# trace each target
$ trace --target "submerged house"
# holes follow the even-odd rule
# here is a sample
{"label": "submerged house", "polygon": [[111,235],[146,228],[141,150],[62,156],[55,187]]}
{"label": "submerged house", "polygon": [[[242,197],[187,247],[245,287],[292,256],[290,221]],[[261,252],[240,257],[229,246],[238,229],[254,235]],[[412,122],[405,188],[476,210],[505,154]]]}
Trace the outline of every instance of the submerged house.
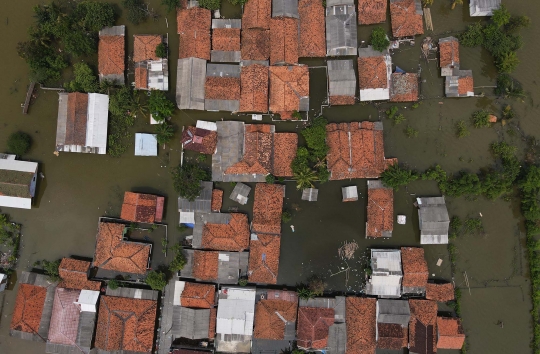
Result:
{"label": "submerged house", "polygon": [[455,292],[454,287],[452,283],[444,283],[440,284],[436,283],[426,283],[426,291],[425,295],[426,299],[435,301],[440,302],[446,302],[455,300]]}
{"label": "submerged house", "polygon": [[189,126],[182,131],[182,145],[183,149],[197,152],[209,155],[215,154],[217,142],[217,123],[198,120],[195,127]]}
{"label": "submerged house", "polygon": [[135,153],[134,151],[135,156],[158,156],[158,149],[157,134],[137,133],[135,135]]}
{"label": "submerged house", "polygon": [[57,284],[48,280],[46,275],[27,272],[23,271],[18,279],[19,287],[15,301],[10,327],[10,336],[21,339],[41,342],[45,342],[49,331],[55,292]]}
{"label": "submerged house", "polygon": [[432,198],[417,198],[417,203],[419,210],[418,212],[419,216],[420,240],[421,244],[448,244],[448,233],[450,222],[449,216],[444,197],[434,197]]}
{"label": "submerged house", "polygon": [[206,71],[205,92],[205,110],[210,111],[224,111],[237,112],[240,107],[240,66],[233,64],[220,64],[208,63]]}
{"label": "submerged house", "polygon": [[377,308],[377,300],[372,298],[351,297],[347,297],[346,302],[346,326],[347,330],[346,353],[352,353],[375,354],[376,350]]}
{"label": "submerged house", "polygon": [[159,196],[147,194],[129,192],[125,192],[121,213],[121,218],[128,221],[140,223],[149,223],[162,222],[164,204],[165,198]]}
{"label": "submerged house", "polygon": [[409,324],[409,353],[414,354],[434,354],[437,350],[436,341],[437,343],[437,333],[436,329],[437,325],[437,312],[438,310],[436,302],[427,300],[416,300],[410,299],[409,302],[411,316]]}
{"label": "submerged house", "polygon": [[270,66],[270,73],[269,110],[280,115],[282,120],[289,120],[293,118],[293,112],[307,112],[309,109],[309,68],[304,65],[298,65],[294,66]]}
{"label": "submerged house", "polygon": [[237,63],[241,61],[241,19],[212,19],[212,40],[211,61],[214,62]]}
{"label": "submerged house", "polygon": [[388,2],[387,0],[358,0],[358,25],[368,25],[382,23],[386,21],[386,18]]}
{"label": "submerged house", "polygon": [[419,76],[415,73],[396,72],[391,75],[390,98],[390,102],[414,102],[418,101],[419,97]]}
{"label": "submerged house", "polygon": [[357,178],[376,178],[392,164],[398,161],[395,159],[386,159],[384,155],[383,128],[382,122],[366,122],[338,123],[331,123],[326,126],[326,141],[329,147],[327,155],[327,165],[330,172],[330,180],[339,180]]}
{"label": "submerged house", "polygon": [[421,0],[390,0],[390,10],[392,31],[394,38],[413,37],[424,33],[423,26],[423,12]]}
{"label": "submerged house", "polygon": [[206,60],[194,57],[178,59],[177,74],[176,97],[176,102],[179,109],[184,110],[190,109],[197,110],[205,110],[205,93],[206,71]]}
{"label": "submerged house", "polygon": [[108,121],[108,113],[109,99],[108,95],[93,93],[69,93],[61,92],[59,95],[59,104],[56,139],[56,151],[101,154],[106,154]]}
{"label": "submerged house", "polygon": [[426,292],[426,288],[429,274],[427,264],[424,257],[424,248],[402,247],[401,252],[403,271],[403,280],[402,284],[403,290],[403,294],[424,295]]}
{"label": "submerged house", "polygon": [[368,200],[367,211],[366,234],[366,238],[371,237],[377,238],[382,237],[392,237],[394,217],[394,202],[393,189],[385,187],[381,180],[370,180],[367,182],[368,188]]}
{"label": "submerged house", "polygon": [[357,83],[353,60],[349,58],[349,60],[327,60],[328,74],[329,105],[352,105],[355,103],[356,89]]}
{"label": "submerged house", "polygon": [[266,124],[246,124],[236,121],[217,121],[218,140],[216,153],[212,156],[212,180],[224,182],[265,182],[268,174],[280,177],[292,176],[291,164],[296,155],[298,137],[296,133],[275,133],[275,126]]}
{"label": "submerged house", "polygon": [[278,17],[270,19],[270,65],[293,65],[298,63],[299,53],[298,55],[299,45],[299,21],[297,18],[283,17]]}
{"label": "submerged house", "polygon": [[98,60],[98,69],[100,81],[106,80],[114,82],[120,85],[124,85],[125,81],[125,25],[120,26],[106,27],[99,31]]}
{"label": "submerged house", "polygon": [[221,251],[231,251],[240,252],[248,249],[250,236],[248,218],[246,214],[234,213],[199,213],[195,212],[195,226],[193,230],[193,237],[192,246],[196,249],[201,249]]}
{"label": "submerged house", "polygon": [[391,350],[401,350],[408,346],[408,328],[410,320],[410,308],[407,300],[393,300],[379,299],[377,302],[377,348]]}
{"label": "submerged house", "polygon": [[445,95],[448,97],[469,97],[474,96],[474,84],[472,70],[460,70],[459,47],[459,42],[457,38],[453,37],[439,38],[439,52],[440,58],[441,76],[445,76]]}
{"label": "submerged house", "polygon": [[186,259],[186,265],[179,273],[180,278],[187,278],[194,279],[198,281],[214,282],[222,284],[237,284],[239,279],[247,276],[249,252],[208,251],[186,249],[184,252]]}
{"label": "submerged house", "polygon": [[206,181],[201,181],[200,184],[201,188],[201,192],[199,196],[193,201],[180,197],[178,199],[178,208],[180,215],[179,224],[183,224],[189,227],[193,228],[195,224],[195,213],[199,212],[202,213],[209,213],[212,211],[211,208],[212,199],[213,183]]}
{"label": "submerged house", "polygon": [[457,318],[437,317],[437,349],[444,349],[461,350],[464,344],[465,340],[465,334],[461,323],[461,319]]}
{"label": "submerged house", "polygon": [[155,90],[168,91],[169,86],[168,79],[168,61],[167,57],[161,58],[156,55],[156,48],[163,43],[163,37],[160,35],[134,35],[134,51],[133,60],[135,64],[135,89],[144,90]]}
{"label": "submerged house", "polygon": [[371,267],[372,273],[366,285],[366,294],[376,296],[382,298],[397,298],[401,297],[401,288],[403,275],[401,261],[401,250],[395,250],[371,249]]}
{"label": "submerged house", "polygon": [[179,59],[198,58],[206,61],[211,59],[211,37],[210,33],[212,22],[210,10],[198,7],[192,7],[188,9],[177,9],[177,31],[180,37],[179,44]]}
{"label": "submerged house", "polygon": [[38,163],[34,162],[21,161],[17,160],[15,155],[10,155],[0,154],[0,207],[9,207],[27,209],[31,209],[32,205],[32,200],[35,195],[37,180]]}
{"label": "submerged house", "polygon": [[92,281],[88,279],[90,275],[90,271],[92,263],[90,262],[69,258],[62,258],[59,268],[59,277],[62,279],[58,286],[60,288],[95,291],[99,291],[101,287],[101,281]]}
{"label": "submerged house", "polygon": [[352,56],[357,55],[357,16],[356,14],[354,0],[327,0],[326,5],[326,56]]}
{"label": "submerged house", "polygon": [[484,16],[493,16],[493,11],[499,9],[501,5],[502,0],[470,0],[469,8],[471,17]]}
{"label": "submerged house", "polygon": [[299,25],[299,46],[298,53],[299,57],[317,57],[324,58],[326,54],[325,25],[325,10],[321,0],[299,0],[298,3]]}
{"label": "submerged house", "polygon": [[216,334],[215,343],[216,351],[220,352],[237,353],[250,353],[253,334],[253,330],[255,310],[256,289],[252,288],[246,288],[222,287],[218,295],[218,306],[216,326]]}
{"label": "submerged house", "polygon": [[363,48],[359,48],[358,52],[359,56],[358,61],[359,83],[359,89],[360,101],[371,101],[386,100],[390,99],[390,92],[392,69],[392,61],[388,50],[381,52],[375,50],[370,46]]}

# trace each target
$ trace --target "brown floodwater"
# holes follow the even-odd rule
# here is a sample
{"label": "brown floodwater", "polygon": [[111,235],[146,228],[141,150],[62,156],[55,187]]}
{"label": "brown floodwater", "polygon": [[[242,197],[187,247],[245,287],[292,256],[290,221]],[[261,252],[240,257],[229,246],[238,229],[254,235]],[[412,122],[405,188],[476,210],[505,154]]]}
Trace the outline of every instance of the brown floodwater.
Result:
{"label": "brown floodwater", "polygon": [[[32,149],[25,159],[37,161],[46,178],[39,183],[35,207],[31,210],[3,209],[17,222],[22,224],[22,243],[18,271],[30,270],[35,261],[73,255],[92,258],[99,216],[118,216],[124,190],[158,193],[167,197],[165,220],[169,225],[169,242],[176,242],[183,236],[174,227],[178,222],[177,203],[169,170],[180,162],[180,139],[160,151],[159,158],[134,157],[132,146],[122,158],[64,153],[58,157],[54,156],[57,107],[57,93],[39,90],[39,96],[27,115],[22,115],[20,105],[24,101],[29,71],[15,51],[16,42],[25,40],[33,19],[32,7],[40,0],[4,1],[0,11],[0,42],[3,48],[3,76],[0,82],[0,151],[10,133],[20,130],[30,133],[34,141]],[[439,162],[446,171],[456,172],[463,169],[475,172],[493,162],[488,149],[490,142],[504,140],[523,148],[522,135],[540,136],[538,94],[540,46],[536,40],[540,34],[540,25],[533,16],[540,13],[540,2],[536,1],[507,2],[510,12],[532,16],[532,27],[523,31],[525,47],[518,52],[521,63],[514,74],[530,96],[524,103],[510,102],[518,113],[513,129],[499,124],[491,129],[471,129],[471,135],[460,140],[455,137],[455,123],[460,120],[468,121],[472,112],[484,108],[499,112],[501,104],[486,86],[494,86],[495,70],[489,54],[478,48],[461,48],[461,68],[473,70],[477,94],[484,92],[484,98],[443,99],[443,80],[438,73],[436,61],[427,62],[421,58],[419,39],[414,47],[404,46],[393,55],[393,63],[408,71],[422,70],[422,104],[413,111],[409,105],[398,105],[408,121],[395,127],[372,105],[325,108],[322,113],[332,122],[383,119],[385,131],[385,154],[420,170]],[[532,335],[530,314],[531,302],[522,223],[517,199],[490,201],[483,199],[447,198],[450,213],[464,218],[481,214],[486,234],[462,236],[457,240],[458,258],[455,278],[451,279],[448,253],[445,246],[425,246],[426,257],[432,278],[452,280],[463,290],[462,313],[470,353],[530,353],[529,343]],[[418,181],[395,193],[395,213],[407,215],[407,225],[396,225],[392,240],[365,240],[366,196],[366,180],[351,180],[321,185],[318,203],[301,201],[293,183],[287,183],[286,206],[293,214],[294,234],[287,223],[283,228],[279,284],[294,285],[317,273],[325,278],[329,290],[358,293],[363,283],[366,247],[418,246],[419,242],[418,219],[413,203],[415,196],[430,196],[440,194],[435,183]],[[132,52],[132,35],[139,33],[168,33],[171,47],[171,87],[175,87],[178,38],[174,13],[166,15],[158,0],[149,3],[162,15],[158,20],[136,26],[128,25],[123,16],[118,23],[127,24],[128,50]],[[16,292],[8,291],[1,295],[0,348],[1,354],[44,353],[45,344],[21,341],[9,337],[9,326]],[[435,38],[456,34],[472,21],[465,6],[450,10],[450,0],[436,0],[432,10]],[[319,113],[325,96],[326,84],[324,70],[311,70],[311,116]],[[240,119],[228,113],[177,112],[173,120],[178,129],[197,120]],[[337,248],[346,240],[356,240],[360,247],[348,273],[339,272],[348,266],[337,257]],[[342,203],[340,187],[357,184],[361,199],[356,203]],[[147,119],[140,117],[132,132],[152,132]],[[291,131],[302,127],[302,123],[278,123],[278,131]],[[408,124],[419,131],[418,138],[408,139],[403,131]],[[222,15],[239,17],[241,11],[226,4]],[[372,27],[363,26],[359,28],[359,41],[368,39]],[[232,189],[231,184],[220,184],[227,197]],[[225,199],[224,210],[239,205]],[[251,213],[252,201],[238,210]],[[470,289],[465,285],[463,272],[467,272]],[[309,60],[310,65],[321,65],[322,60]],[[439,268],[435,265],[439,258],[444,261]],[[379,108],[385,109],[390,105],[382,104]],[[504,329],[496,324],[504,321]]]}

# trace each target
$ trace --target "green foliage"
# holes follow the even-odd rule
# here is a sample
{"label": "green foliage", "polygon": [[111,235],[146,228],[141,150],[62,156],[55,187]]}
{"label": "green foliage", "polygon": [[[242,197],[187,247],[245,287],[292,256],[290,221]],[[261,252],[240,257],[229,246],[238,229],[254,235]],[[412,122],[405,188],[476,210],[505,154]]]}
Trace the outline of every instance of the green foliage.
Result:
{"label": "green foliage", "polygon": [[135,117],[133,113],[133,110],[135,106],[135,101],[132,90],[126,86],[122,86],[121,88],[112,92],[109,98],[109,113],[108,140],[107,153],[113,157],[119,157],[124,153],[131,142],[128,138],[132,136],[129,130],[135,123]]}
{"label": "green foliage", "polygon": [[417,109],[420,105],[420,103],[418,102],[414,102],[416,103],[412,104],[411,108],[413,109]]}
{"label": "green foliage", "polygon": [[107,287],[111,289],[111,290],[115,290],[119,288],[119,282],[115,279],[111,279],[113,280],[109,280],[107,284]]}
{"label": "green foliage", "polygon": [[317,176],[315,172],[308,167],[304,168],[294,172],[293,179],[296,181],[297,185],[297,189],[300,190],[306,188],[312,188],[314,187],[313,183],[317,180]]}
{"label": "green foliage", "polygon": [[472,121],[475,128],[491,127],[491,124],[489,120],[490,118],[490,112],[489,112],[485,110],[481,110],[473,113],[472,117]]}
{"label": "green foliage", "polygon": [[513,33],[517,32],[522,28],[526,28],[530,26],[530,18],[526,16],[515,16],[510,18],[509,22],[505,25],[505,30],[509,33]]}
{"label": "green foliage", "polygon": [[329,148],[326,142],[326,126],[329,122],[322,116],[318,116],[320,117],[314,118],[310,126],[304,129],[301,133],[305,139],[310,153],[313,157],[318,158],[325,158]]}
{"label": "green foliage", "polygon": [[299,298],[304,300],[308,300],[315,297],[315,294],[308,288],[304,286],[301,287],[297,289],[297,293]]}
{"label": "green foliage", "polygon": [[148,17],[148,13],[147,9],[143,0],[122,0],[122,5],[127,11],[127,19],[135,25],[137,25],[146,21]]}
{"label": "green foliage", "polygon": [[457,122],[456,127],[456,135],[459,139],[460,138],[466,137],[470,135],[470,133],[466,126],[465,121],[461,120]]}
{"label": "green foliage", "polygon": [[504,106],[502,110],[502,118],[507,120],[511,119],[515,117],[515,112],[510,105],[509,106],[508,104]]}
{"label": "green foliage", "polygon": [[421,179],[424,180],[432,180],[438,182],[439,184],[448,182],[447,181],[447,175],[446,171],[443,170],[440,165],[435,165],[437,166],[432,167],[427,170],[421,175]]}
{"label": "green foliage", "polygon": [[385,50],[389,47],[390,43],[385,31],[382,27],[377,27],[372,30],[371,37],[371,44],[374,49],[381,52]]}
{"label": "green foliage", "polygon": [[155,53],[157,57],[162,58],[166,58],[167,56],[167,48],[165,44],[164,43],[160,43],[156,48]]}
{"label": "green foliage", "polygon": [[319,276],[314,274],[308,278],[308,287],[312,294],[316,296],[322,296],[325,290],[326,286],[323,279]]}
{"label": "green foliage", "polygon": [[174,127],[170,124],[164,121],[160,124],[155,125],[156,140],[159,145],[164,145],[170,142],[174,136]]}
{"label": "green foliage", "polygon": [[495,143],[491,144],[491,150],[496,157],[499,157],[504,160],[508,160],[514,158],[517,151],[517,148],[508,144],[505,142],[498,142],[500,143]]}
{"label": "green foliage", "polygon": [[449,237],[450,239],[454,239],[458,236],[461,229],[463,225],[463,223],[459,217],[454,215],[451,219],[449,227]]}
{"label": "green foliage", "polygon": [[7,142],[7,148],[9,152],[18,156],[21,156],[25,154],[30,150],[32,142],[31,136],[23,132],[15,132],[10,135]]}
{"label": "green foliage", "polygon": [[396,191],[399,190],[399,187],[404,186],[418,179],[418,175],[413,171],[401,167],[396,163],[387,168],[381,175],[381,179],[384,184],[388,187],[395,189]]}
{"label": "green foliage", "polygon": [[283,223],[289,223],[292,219],[292,214],[287,210],[283,210],[281,219]]}
{"label": "green foliage", "polygon": [[198,163],[204,163],[206,161],[207,157],[207,155],[201,153],[201,154],[198,155],[196,159]]}
{"label": "green foliage", "polygon": [[158,290],[159,291],[163,290],[167,283],[166,277],[164,273],[157,271],[150,271],[147,275],[145,282],[148,285],[154,290]]}
{"label": "green foliage", "polygon": [[508,73],[512,72],[516,69],[519,64],[519,60],[516,53],[516,52],[511,51],[513,52],[508,52],[501,54],[501,56],[497,59],[496,64],[497,68],[500,73]]}
{"label": "green foliage", "polygon": [[479,218],[470,218],[465,221],[465,231],[470,234],[481,232],[483,231],[483,227],[482,220]]}
{"label": "green foliage", "polygon": [[199,0],[199,5],[201,8],[205,8],[211,10],[219,10],[221,6],[221,0]]}
{"label": "green foliage", "polygon": [[61,260],[57,260],[52,262],[47,260],[43,260],[41,263],[42,268],[47,276],[49,280],[56,282],[61,280],[59,273],[59,268]]}
{"label": "green foliage", "polygon": [[398,125],[405,121],[406,119],[403,114],[398,114],[393,117],[393,123],[396,125]]}
{"label": "green foliage", "polygon": [[390,109],[386,110],[385,112],[388,118],[392,119],[394,116],[398,111],[398,107],[396,106],[391,106]]}
{"label": "green foliage", "polygon": [[295,120],[301,120],[302,118],[302,117],[301,113],[295,110],[294,110],[292,114],[292,119]]}
{"label": "green foliage", "polygon": [[491,19],[494,24],[498,26],[503,26],[507,25],[510,21],[511,17],[511,15],[505,5],[501,5],[499,8],[493,11],[493,15]]}
{"label": "green foliage", "polygon": [[176,10],[176,8],[180,7],[180,0],[163,0],[161,1],[162,5],[163,5],[167,7],[167,12],[169,13]]}
{"label": "green foliage", "polygon": [[468,26],[465,32],[462,33],[459,37],[461,45],[468,47],[475,47],[480,46],[484,43],[483,25],[479,22],[477,22]]}
{"label": "green foliage", "polygon": [[83,1],[79,3],[78,2],[76,10],[79,14],[78,17],[82,19],[81,23],[83,27],[90,31],[96,32],[100,31],[104,27],[109,27],[114,25],[115,19],[115,14],[113,5],[105,2],[87,1]]}
{"label": "green foliage", "polygon": [[505,98],[515,98],[523,100],[525,96],[524,91],[519,83],[508,74],[500,74],[497,78],[497,85],[495,89],[496,94]]}
{"label": "green foliage", "polygon": [[266,183],[270,184],[274,184],[276,180],[275,176],[271,174],[268,174],[265,178]]}
{"label": "green foliage", "polygon": [[98,92],[100,87],[98,81],[97,77],[89,66],[85,62],[82,62],[74,64],[74,80],[65,85],[67,90],[73,92],[81,92],[94,93]]}
{"label": "green foliage", "polygon": [[415,138],[417,137],[419,132],[415,129],[409,125],[404,131],[407,137],[410,138]]}
{"label": "green foliage", "polygon": [[238,284],[243,287],[247,286],[248,284],[248,279],[244,277],[239,279]]}
{"label": "green foliage", "polygon": [[159,122],[162,122],[173,114],[176,108],[175,103],[170,100],[166,97],[164,92],[157,90],[152,90],[150,96],[149,100],[148,105],[149,110],[155,120]]}
{"label": "green foliage", "polygon": [[170,263],[169,268],[170,271],[175,273],[181,271],[184,267],[186,265],[186,261],[185,256],[183,251],[183,247],[179,244],[173,246],[171,250],[174,252],[174,258],[172,262]]}
{"label": "green foliage", "polygon": [[246,4],[249,1],[247,0],[227,0],[233,5],[242,5],[242,6]]}
{"label": "green foliage", "polygon": [[208,173],[203,169],[197,165],[185,162],[183,166],[179,165],[172,173],[174,188],[177,193],[183,198],[193,201],[199,196],[202,189],[199,182],[210,180]]}

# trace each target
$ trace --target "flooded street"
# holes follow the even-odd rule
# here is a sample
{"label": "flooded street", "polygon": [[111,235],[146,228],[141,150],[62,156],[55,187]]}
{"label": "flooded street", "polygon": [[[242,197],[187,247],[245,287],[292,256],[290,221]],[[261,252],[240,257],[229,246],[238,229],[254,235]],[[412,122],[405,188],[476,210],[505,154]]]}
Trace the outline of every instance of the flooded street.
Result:
{"label": "flooded street", "polygon": [[[33,147],[23,159],[38,162],[45,178],[38,183],[38,193],[33,210],[1,209],[22,226],[22,241],[18,271],[30,270],[36,260],[52,260],[71,255],[93,258],[99,216],[119,217],[124,191],[155,193],[166,197],[164,220],[169,226],[169,244],[176,243],[183,235],[175,228],[178,223],[177,199],[169,173],[180,161],[180,133],[176,134],[174,143],[161,150],[158,158],[133,156],[133,146],[120,158],[70,153],[54,156],[58,95],[53,91],[40,91],[28,115],[22,115],[20,104],[24,101],[28,79],[28,68],[15,51],[17,42],[27,40],[27,30],[34,21],[32,8],[39,0],[3,1],[0,13],[0,42],[3,46],[4,71],[0,86],[0,153],[5,148],[8,135],[16,131],[25,131],[33,137]],[[521,135],[540,137],[539,116],[540,46],[536,40],[540,35],[540,1],[505,2],[511,14],[531,16],[531,27],[522,31],[524,46],[517,54],[521,62],[513,75],[523,86],[528,95],[524,103],[508,100],[518,115],[512,121],[517,127],[496,125],[492,128],[470,129],[470,136],[460,139],[456,138],[455,125],[460,119],[469,122],[472,112],[487,108],[500,116],[501,103],[493,94],[496,72],[489,54],[480,48],[460,48],[461,69],[473,69],[475,94],[486,93],[483,98],[444,99],[444,82],[435,61],[426,62],[421,56],[419,37],[415,47],[405,45],[392,56],[393,63],[408,72],[421,71],[421,105],[413,110],[409,105],[397,104],[407,121],[395,127],[383,114],[390,104],[323,108],[322,114],[331,122],[382,120],[384,124],[385,154],[420,171],[438,163],[448,172],[457,172],[464,169],[473,172],[494,163],[488,145],[503,140],[517,147],[520,155],[526,146]],[[481,215],[485,233],[481,235],[460,235],[456,241],[457,257],[455,284],[462,289],[462,316],[470,354],[531,353],[529,343],[532,336],[530,286],[524,241],[525,237],[520,215],[518,198],[515,193],[508,201],[458,198],[447,198],[449,212],[464,219]],[[417,181],[395,193],[395,214],[407,215],[407,225],[395,225],[392,240],[365,240],[367,180],[334,181],[321,185],[317,204],[303,201],[293,182],[286,183],[286,208],[292,212],[292,222],[283,225],[279,284],[294,285],[314,274],[323,276],[330,290],[357,293],[363,282],[367,247],[419,246],[418,214],[413,205],[415,196],[435,196],[441,194],[434,182]],[[127,49],[132,52],[134,34],[169,34],[171,71],[169,82],[175,87],[178,40],[175,14],[166,14],[160,0],[147,1],[162,15],[157,22],[151,20],[139,26],[128,24],[123,15],[118,22],[127,25]],[[468,2],[450,11],[451,0],[436,0],[431,9],[434,28],[433,39],[455,35],[473,21],[468,14]],[[3,296],[0,325],[0,354],[45,353],[45,344],[12,339],[8,334],[16,291],[7,291]],[[447,246],[425,246],[431,278],[452,280]],[[172,121],[180,132],[182,125],[194,125],[196,120],[245,119],[228,113],[189,112],[176,112]],[[326,95],[326,81],[324,69],[311,69],[311,116],[317,114]],[[360,246],[349,272],[339,272],[348,266],[338,258],[337,250],[343,242],[356,240]],[[240,206],[227,199],[233,187],[227,183],[217,184],[224,192],[223,211],[233,206],[252,215],[253,194],[248,205]],[[358,185],[359,202],[341,203],[341,186]],[[147,117],[139,117],[132,132],[153,132]],[[291,131],[302,127],[302,122],[277,123],[277,131]],[[373,26],[360,26],[359,41],[368,40]],[[240,17],[240,11],[227,3],[221,14]],[[420,132],[417,138],[409,139],[403,131],[409,125]],[[322,65],[323,60],[300,61],[312,65]],[[463,272],[467,272],[470,288],[465,285]],[[388,20],[384,25],[387,30],[391,27]],[[439,268],[436,264],[440,258],[443,262]],[[504,329],[496,324],[504,321]],[[174,99],[173,89],[168,96]]]}

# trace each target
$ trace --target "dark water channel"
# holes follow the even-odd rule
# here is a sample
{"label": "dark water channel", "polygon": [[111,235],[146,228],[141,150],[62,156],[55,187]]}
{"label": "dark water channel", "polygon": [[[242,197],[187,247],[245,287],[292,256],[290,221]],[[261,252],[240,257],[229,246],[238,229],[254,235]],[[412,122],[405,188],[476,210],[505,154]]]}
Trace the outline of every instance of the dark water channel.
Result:
{"label": "dark water channel", "polygon": [[[3,48],[3,76],[0,82],[0,151],[10,133],[20,130],[30,133],[35,143],[26,159],[40,162],[40,169],[46,176],[39,186],[36,206],[31,210],[3,209],[17,222],[22,224],[23,239],[18,271],[29,270],[36,260],[47,259],[51,260],[70,255],[93,257],[98,216],[119,216],[123,193],[127,190],[156,193],[166,196],[165,220],[169,225],[170,243],[183,237],[175,227],[178,222],[177,203],[170,176],[170,168],[177,165],[180,159],[179,137],[156,158],[134,157],[131,148],[122,158],[64,153],[57,158],[54,153],[57,107],[57,93],[42,90],[27,116],[22,115],[20,105],[25,96],[28,75],[26,64],[16,55],[15,44],[26,39],[28,27],[33,23],[32,8],[39,0],[2,1],[0,7],[0,42]],[[534,16],[540,14],[540,1],[505,2],[511,12],[531,16],[532,26],[523,32],[525,47],[518,52],[521,63],[515,74],[530,96],[524,103],[511,102],[519,116],[513,121],[520,129],[497,125],[491,129],[471,129],[471,136],[458,140],[455,136],[455,123],[461,119],[467,121],[473,111],[483,108],[499,111],[501,104],[493,97],[491,89],[477,87],[494,85],[495,72],[490,55],[479,49],[461,48],[461,68],[473,70],[477,94],[485,92],[484,98],[443,99],[443,80],[439,75],[436,61],[427,62],[421,58],[419,41],[415,47],[404,46],[393,55],[393,63],[408,71],[422,70],[421,94],[424,98],[419,108],[411,110],[410,105],[398,105],[408,121],[395,127],[378,112],[390,106],[357,105],[323,110],[323,114],[333,122],[383,119],[385,131],[385,154],[418,169],[424,169],[436,163],[448,171],[456,172],[462,169],[474,171],[493,162],[487,147],[493,142],[503,140],[523,148],[522,134],[540,136],[537,82],[540,78],[540,47],[536,39],[540,36],[540,24]],[[462,217],[483,215],[484,235],[460,237],[456,243],[458,251],[457,271],[453,280],[463,291],[462,312],[470,353],[528,353],[531,334],[530,295],[523,231],[516,199],[491,201],[448,198],[449,213]],[[354,293],[359,291],[364,278],[365,251],[367,247],[419,246],[418,216],[412,204],[416,196],[430,196],[440,194],[435,184],[419,181],[395,193],[395,213],[407,215],[407,225],[396,225],[392,240],[374,241],[365,239],[366,199],[366,180],[352,180],[321,185],[318,203],[301,201],[293,183],[287,183],[286,207],[293,212],[294,234],[287,224],[283,228],[279,284],[295,285],[315,273],[324,276],[330,290]],[[150,4],[162,14],[157,22],[150,21],[140,26],[127,25],[128,50],[132,52],[132,35],[139,33],[168,33],[171,47],[171,88],[176,81],[177,40],[175,15],[166,15],[158,0],[151,0]],[[468,6],[450,10],[450,0],[435,0],[432,11],[435,38],[455,34],[474,21],[468,15]],[[8,291],[3,296],[0,326],[0,354],[44,353],[44,345],[12,339],[9,335],[9,326],[16,292]],[[426,246],[425,250],[432,278],[452,280],[446,246]],[[312,69],[311,76],[312,116],[320,112],[326,89],[324,69]],[[179,129],[198,120],[240,119],[229,114],[190,111],[177,113],[173,120]],[[346,240],[356,240],[360,247],[354,260],[349,262],[349,276],[340,271],[345,265],[337,256],[337,249]],[[342,203],[340,187],[357,184],[361,199],[356,203]],[[153,130],[146,117],[139,117],[134,132],[149,132]],[[291,131],[302,127],[301,123],[278,123],[278,131]],[[409,124],[420,132],[416,139],[408,139],[402,130]],[[359,27],[359,41],[368,40],[371,27]],[[239,17],[239,10],[226,4],[222,14]],[[463,271],[469,275],[470,291],[464,284]],[[239,210],[251,213],[253,200]],[[227,197],[232,189],[230,184],[221,184]],[[234,203],[226,198],[223,209],[227,210]],[[309,65],[321,65],[324,61],[308,61]],[[439,268],[435,265],[439,258],[444,261]],[[503,330],[495,324],[504,321]],[[161,247],[157,240],[155,253]],[[122,17],[118,23],[128,24]]]}

